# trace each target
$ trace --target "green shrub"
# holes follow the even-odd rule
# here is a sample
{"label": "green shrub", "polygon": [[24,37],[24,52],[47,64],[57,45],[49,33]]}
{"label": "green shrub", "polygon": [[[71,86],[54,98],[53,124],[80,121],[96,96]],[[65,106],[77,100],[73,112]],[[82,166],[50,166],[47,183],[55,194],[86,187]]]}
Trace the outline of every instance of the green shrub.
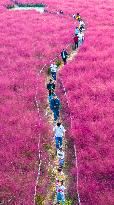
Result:
{"label": "green shrub", "polygon": [[72,201],[69,197],[67,200],[66,198],[65,205],[73,205]]}
{"label": "green shrub", "polygon": [[7,9],[13,9],[14,7],[14,5],[9,5],[8,4]]}
{"label": "green shrub", "polygon": [[46,151],[50,150],[51,149],[51,145],[49,144],[44,144],[43,146]]}
{"label": "green shrub", "polygon": [[44,196],[40,195],[36,195],[35,201],[36,203],[36,205],[44,205]]}
{"label": "green shrub", "polygon": [[61,60],[57,59],[56,62],[57,67],[59,67],[61,64],[62,63]]}

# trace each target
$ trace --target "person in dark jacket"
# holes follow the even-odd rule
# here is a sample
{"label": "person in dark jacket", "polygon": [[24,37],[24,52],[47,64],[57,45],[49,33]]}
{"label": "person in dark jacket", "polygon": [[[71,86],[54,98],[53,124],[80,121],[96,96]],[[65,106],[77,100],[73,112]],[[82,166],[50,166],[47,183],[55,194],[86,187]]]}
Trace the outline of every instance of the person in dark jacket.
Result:
{"label": "person in dark jacket", "polygon": [[50,102],[54,93],[55,88],[55,84],[51,78],[48,84],[47,83],[47,88],[49,92],[49,102]]}
{"label": "person in dark jacket", "polygon": [[66,62],[68,55],[67,51],[64,49],[63,50],[61,53],[61,56],[64,63],[65,65],[66,63]]}
{"label": "person in dark jacket", "polygon": [[76,34],[74,37],[75,49],[78,48],[78,36]]}
{"label": "person in dark jacket", "polygon": [[50,102],[50,107],[53,112],[54,116],[54,121],[58,121],[57,120],[59,117],[60,104],[60,100],[58,99],[56,94],[54,94],[53,96],[53,100],[52,98]]}

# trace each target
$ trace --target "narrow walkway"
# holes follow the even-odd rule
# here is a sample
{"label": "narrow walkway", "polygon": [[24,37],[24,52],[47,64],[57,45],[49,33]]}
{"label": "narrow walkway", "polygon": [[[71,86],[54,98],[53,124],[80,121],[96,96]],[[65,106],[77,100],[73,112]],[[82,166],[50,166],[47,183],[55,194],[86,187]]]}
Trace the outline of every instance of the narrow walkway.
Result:
{"label": "narrow walkway", "polygon": [[[39,203],[35,205],[53,205],[57,204],[56,193],[56,181],[58,165],[59,165],[58,159],[56,155],[55,138],[53,138],[53,140],[50,145],[48,150],[49,158],[49,162],[47,166],[48,168],[48,175],[50,180],[49,180],[50,182],[48,186],[48,191],[47,195],[41,204]],[[46,114],[48,122],[51,126],[52,128],[55,124],[54,123],[53,114],[51,110],[50,111],[50,106],[48,102],[46,109]],[[66,162],[63,169],[65,180],[65,181],[64,185],[66,189],[65,194],[65,196],[67,196],[67,192],[70,180],[68,175],[67,174]],[[72,50],[67,60],[67,63],[70,63],[77,54],[78,52],[78,50]],[[66,138],[63,138],[63,144],[62,146],[65,153],[65,156],[67,156],[67,145],[68,143]],[[72,199],[71,199],[66,198],[64,205],[70,204],[68,205],[73,205],[72,203]],[[46,80],[45,84],[47,85],[49,83],[49,79],[52,78],[51,75],[47,75],[49,76],[46,76]],[[77,204],[81,205],[80,204],[80,201],[78,193],[77,194],[77,200],[76,198]],[[59,67],[58,71],[64,67],[64,65],[62,62],[61,65]],[[45,67],[41,69],[40,74],[46,70],[43,70],[47,67],[43,66]],[[60,120],[59,120],[64,126],[64,122],[62,122],[62,116],[60,116]],[[76,150],[73,151],[76,152]],[[74,153],[75,155],[77,154],[75,153]],[[63,88],[64,90],[64,87]],[[66,100],[67,102],[67,99]],[[66,160],[66,157],[65,158]]]}
{"label": "narrow walkway", "polygon": [[[49,151],[52,158],[54,159],[52,160],[54,161],[50,160],[48,165],[49,169],[50,181],[51,182],[49,186],[49,190],[46,198],[45,199],[44,204],[47,205],[51,205],[56,204],[56,176],[57,178],[56,174],[58,167],[58,159],[55,153],[56,153],[55,142],[55,140],[54,137]],[[53,126],[54,124],[53,114],[51,110],[50,111],[50,106],[48,102],[48,105],[46,109],[46,116],[47,114],[49,124]],[[66,172],[65,171],[65,165],[63,171],[64,171],[65,183],[64,185],[66,189],[66,191],[69,183],[69,178]],[[70,61],[74,58],[77,53],[77,51],[72,51],[68,59],[68,61]],[[65,152],[65,157],[66,155],[66,149],[67,141],[65,137],[63,140],[63,146],[62,144],[63,149]],[[46,84],[48,83],[50,78],[51,78],[51,75],[47,76],[46,80]],[[64,67],[64,66],[63,62],[59,67],[59,70],[58,71]],[[62,119],[62,116],[60,116],[60,121],[63,125]],[[70,201],[69,204],[70,205]]]}

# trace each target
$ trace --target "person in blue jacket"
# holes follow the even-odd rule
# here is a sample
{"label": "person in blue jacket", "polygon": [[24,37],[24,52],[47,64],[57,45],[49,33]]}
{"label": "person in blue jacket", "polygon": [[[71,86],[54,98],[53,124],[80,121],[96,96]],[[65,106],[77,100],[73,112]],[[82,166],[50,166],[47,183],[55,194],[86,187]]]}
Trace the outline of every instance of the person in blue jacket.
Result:
{"label": "person in blue jacket", "polygon": [[77,26],[75,30],[75,35],[78,35],[80,32],[79,28]]}
{"label": "person in blue jacket", "polygon": [[60,100],[58,98],[56,94],[54,94],[53,97],[50,102],[50,107],[54,114],[54,121],[58,121],[57,120],[59,117],[60,104]]}

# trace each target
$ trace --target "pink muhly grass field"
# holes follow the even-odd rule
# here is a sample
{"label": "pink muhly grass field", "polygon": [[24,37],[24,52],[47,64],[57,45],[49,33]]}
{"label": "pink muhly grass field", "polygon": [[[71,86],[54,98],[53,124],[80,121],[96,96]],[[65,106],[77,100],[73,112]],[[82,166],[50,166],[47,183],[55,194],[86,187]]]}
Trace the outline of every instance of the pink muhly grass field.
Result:
{"label": "pink muhly grass field", "polygon": [[[2,7],[4,11],[0,17],[0,64],[1,68],[0,83],[0,90],[1,94],[0,99],[1,110],[0,114],[1,122],[0,127],[1,135],[0,142],[1,140],[0,161],[1,168],[0,173],[0,202],[4,202],[12,205],[15,204],[33,205],[37,173],[38,149],[39,136],[41,136],[41,141],[40,145],[41,151],[41,157],[43,161],[43,166],[45,167],[44,161],[48,164],[48,156],[44,148],[44,144],[49,144],[51,139],[51,128],[48,126],[44,117],[45,112],[38,114],[35,101],[36,87],[38,87],[37,99],[39,103],[39,107],[45,108],[45,104],[47,103],[47,92],[45,88],[45,79],[43,75],[36,79],[36,75],[45,63],[50,64],[49,61],[58,55],[62,49],[64,47],[72,40],[72,31],[75,27],[72,23],[72,19],[67,20],[67,19],[56,16],[52,16],[48,14],[40,14],[34,10],[30,11],[9,11],[3,6],[9,4],[9,1],[3,1],[0,4],[0,8]],[[45,172],[44,183],[40,189],[38,186],[38,193],[46,194],[48,183],[48,177]]]}
{"label": "pink muhly grass field", "polygon": [[[1,75],[0,79],[1,103],[1,148],[0,152],[1,158],[1,168],[0,177],[1,191],[0,200],[7,200],[13,197],[10,203],[18,205],[33,205],[33,200],[35,183],[37,172],[37,168],[36,164],[38,152],[37,146],[40,134],[44,140],[40,143],[43,157],[48,162],[48,157],[43,147],[43,142],[47,143],[50,138],[50,129],[45,122],[43,115],[40,122],[36,109],[34,98],[37,84],[40,91],[40,96],[36,96],[39,102],[45,105],[47,93],[44,86],[45,81],[44,76],[38,78],[38,82],[36,82],[36,72],[40,70],[46,62],[49,66],[49,61],[58,54],[68,43],[72,42],[73,33],[75,26],[71,18],[61,18],[57,15],[41,14],[35,11],[8,11],[4,6],[8,4],[13,4],[8,0],[0,1],[0,11],[2,14],[0,17],[0,55]],[[65,66],[64,70],[62,70],[59,77],[63,81],[67,91],[67,96],[70,106],[70,111],[73,118],[73,128],[70,132],[77,148],[78,163],[79,169],[79,189],[81,204],[86,205],[114,205],[113,188],[113,173],[114,167],[112,155],[113,151],[113,136],[114,130],[113,123],[114,92],[113,77],[114,73],[113,68],[113,54],[112,45],[113,47],[112,12],[113,4],[111,0],[107,1],[82,1],[72,1],[42,0],[47,5],[49,10],[62,10],[66,13],[71,14],[71,13],[80,12],[86,23],[87,28],[84,45],[81,47],[77,57],[72,63]],[[21,0],[17,2],[29,3],[27,2],[37,3],[41,3],[37,0],[31,1]],[[47,191],[45,189],[47,177],[43,187],[37,191],[44,193]],[[75,182],[72,186],[72,194],[76,193],[77,189]],[[71,172],[74,176],[78,176],[74,167]],[[44,133],[48,133],[47,137]]]}

